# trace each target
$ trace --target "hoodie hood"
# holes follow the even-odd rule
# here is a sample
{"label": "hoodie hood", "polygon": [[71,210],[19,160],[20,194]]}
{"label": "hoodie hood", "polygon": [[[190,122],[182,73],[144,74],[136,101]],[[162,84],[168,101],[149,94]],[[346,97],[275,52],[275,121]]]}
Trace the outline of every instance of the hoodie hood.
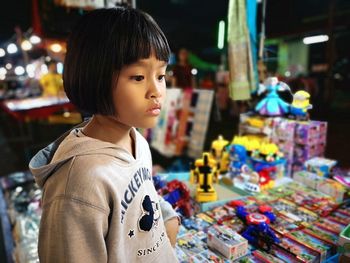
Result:
{"label": "hoodie hood", "polygon": [[[37,184],[42,188],[49,177],[63,165],[76,156],[89,155],[106,155],[115,158],[120,162],[126,165],[130,164],[135,161],[134,157],[128,153],[125,149],[121,148],[114,144],[95,139],[84,135],[81,130],[89,121],[85,121],[62,135],[56,140],[40,151],[32,158],[29,164],[29,168],[33,175]],[[134,128],[131,131],[131,135],[135,140],[136,157],[140,156],[139,155],[136,136],[142,136],[138,134]]]}

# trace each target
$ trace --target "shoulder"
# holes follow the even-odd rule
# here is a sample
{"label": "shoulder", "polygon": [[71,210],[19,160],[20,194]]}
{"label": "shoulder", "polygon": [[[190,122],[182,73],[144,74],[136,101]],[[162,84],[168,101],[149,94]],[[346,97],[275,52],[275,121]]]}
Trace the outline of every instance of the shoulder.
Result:
{"label": "shoulder", "polygon": [[115,187],[113,187],[113,181],[111,178],[112,171],[115,172],[111,160],[108,156],[102,157],[94,155],[86,155],[84,156],[77,156],[73,158],[61,172],[62,173],[66,174],[66,181],[64,187],[64,193],[61,195],[66,199],[93,207],[98,208],[107,212],[109,211],[109,206],[112,200],[114,200],[115,194]]}

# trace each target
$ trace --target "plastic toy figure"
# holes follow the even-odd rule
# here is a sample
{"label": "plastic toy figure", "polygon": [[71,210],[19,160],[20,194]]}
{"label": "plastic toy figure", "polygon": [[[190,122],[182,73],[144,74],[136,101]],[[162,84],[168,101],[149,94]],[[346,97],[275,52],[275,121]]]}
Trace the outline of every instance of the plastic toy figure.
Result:
{"label": "plastic toy figure", "polygon": [[222,135],[219,135],[217,139],[212,142],[211,147],[211,152],[214,159],[219,160],[222,156],[222,154],[224,150],[225,146],[227,146],[229,143],[229,141],[225,140]]}
{"label": "plastic toy figure", "polygon": [[283,155],[279,150],[277,145],[273,143],[262,143],[260,144],[259,153],[260,157],[265,161],[269,162],[273,162],[279,159]]}
{"label": "plastic toy figure", "polygon": [[214,178],[217,178],[218,174],[217,170],[216,161],[210,157],[208,152],[204,152],[202,158],[203,159],[196,159],[195,164],[194,174],[198,179],[198,185],[196,191],[196,200],[200,202],[217,201],[217,195],[216,191],[212,185]]}
{"label": "plastic toy figure", "polygon": [[[270,229],[269,224],[275,222],[276,216],[272,212],[272,208],[267,206],[263,206],[259,207],[259,213],[248,213],[242,203],[236,202],[236,215],[247,225],[247,228],[240,234],[247,239],[249,243],[266,251],[269,251],[273,243],[280,243],[280,241],[272,230]],[[231,205],[235,205],[235,203],[231,203]]]}
{"label": "plastic toy figure", "polygon": [[264,163],[257,163],[254,168],[259,175],[259,184],[261,189],[269,189],[273,187],[274,187],[275,183],[273,179],[272,181],[272,174],[276,172],[277,169],[276,166]]}
{"label": "plastic toy figure", "polygon": [[290,114],[296,118],[297,119],[303,120],[307,120],[308,119],[308,115],[307,111],[312,108],[312,106],[309,101],[310,97],[309,93],[303,90],[298,90],[293,96],[293,100],[291,105],[290,106]]}
{"label": "plastic toy figure", "polygon": [[236,187],[241,188],[250,192],[260,192],[260,187],[259,183],[260,179],[259,174],[254,171],[247,166],[248,165],[243,165],[241,168],[241,172],[239,176],[238,176],[233,179],[233,183]]}
{"label": "plastic toy figure", "polygon": [[188,217],[192,215],[193,211],[190,201],[190,192],[185,183],[182,182],[177,180],[173,180],[169,182],[168,182],[166,186],[162,189],[160,189],[161,193],[159,194],[163,195],[163,198],[171,204],[175,210],[177,212],[181,214],[186,217]]}
{"label": "plastic toy figure", "polygon": [[240,174],[241,173],[241,169],[244,164],[246,164],[247,158],[247,153],[245,147],[241,145],[237,145],[235,144],[230,146],[229,155],[230,153],[230,162],[229,169],[230,177],[233,178]]}
{"label": "plastic toy figure", "polygon": [[219,135],[217,139],[212,142],[211,147],[211,154],[213,158],[217,161],[218,165],[219,172],[222,173],[227,171],[229,164],[228,158],[228,154],[226,148],[227,145],[228,147],[229,141],[225,140],[222,135]]}
{"label": "plastic toy figure", "polygon": [[264,83],[260,85],[258,91],[258,95],[267,90],[267,96],[261,100],[255,107],[255,111],[259,112],[261,115],[272,116],[280,116],[285,114],[289,112],[289,104],[282,100],[278,95],[277,91],[290,91],[289,87],[286,83],[278,81],[277,77],[269,77]]}

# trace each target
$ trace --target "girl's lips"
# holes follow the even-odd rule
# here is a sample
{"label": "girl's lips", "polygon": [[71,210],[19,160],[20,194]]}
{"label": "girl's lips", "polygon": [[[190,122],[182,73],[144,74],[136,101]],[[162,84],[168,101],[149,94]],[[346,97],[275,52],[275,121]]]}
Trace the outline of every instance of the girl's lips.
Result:
{"label": "girl's lips", "polygon": [[146,112],[152,115],[156,115],[155,116],[159,115],[161,110],[161,106],[160,105],[156,105],[158,106],[155,106],[147,110]]}

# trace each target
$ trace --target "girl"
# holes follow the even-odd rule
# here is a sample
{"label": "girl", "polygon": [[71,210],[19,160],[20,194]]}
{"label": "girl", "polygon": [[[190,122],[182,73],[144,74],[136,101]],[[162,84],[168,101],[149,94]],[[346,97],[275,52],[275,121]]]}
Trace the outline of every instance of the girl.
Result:
{"label": "girl", "polygon": [[97,9],[84,16],[72,32],[68,41],[63,78],[65,91],[69,99],[81,110],[94,115],[90,120],[69,132],[40,152],[32,159],[29,165],[39,186],[43,187],[42,205],[43,209],[39,237],[39,257],[41,262],[177,262],[176,256],[172,247],[175,243],[178,226],[177,216],[169,204],[158,196],[153,185],[151,174],[152,162],[148,143],[133,127],[150,128],[156,124],[165,96],[165,73],[170,51],[166,38],[156,23],[149,15],[137,10],[128,8]]}

